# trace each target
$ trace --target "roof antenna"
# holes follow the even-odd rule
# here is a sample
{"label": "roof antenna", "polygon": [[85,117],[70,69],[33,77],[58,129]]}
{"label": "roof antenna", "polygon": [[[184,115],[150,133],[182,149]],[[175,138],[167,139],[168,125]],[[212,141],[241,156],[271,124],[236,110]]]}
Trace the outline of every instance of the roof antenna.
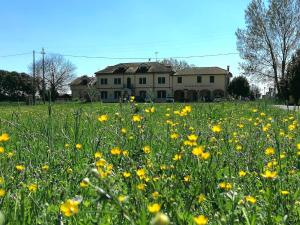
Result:
{"label": "roof antenna", "polygon": [[159,52],[156,51],[155,53],[156,61],[157,63],[157,56]]}

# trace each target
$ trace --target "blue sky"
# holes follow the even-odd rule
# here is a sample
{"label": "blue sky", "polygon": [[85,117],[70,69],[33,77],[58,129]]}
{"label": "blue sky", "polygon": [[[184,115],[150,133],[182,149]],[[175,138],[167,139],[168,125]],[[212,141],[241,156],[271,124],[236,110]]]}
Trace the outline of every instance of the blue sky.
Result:
{"label": "blue sky", "polygon": [[[244,11],[251,0],[124,0],[53,0],[49,1],[31,0],[1,0],[0,27],[1,32],[0,39],[0,56],[34,51],[40,51],[43,46],[47,53],[54,53],[78,55],[120,57],[140,57],[151,58],[154,62],[156,50],[159,58],[179,56],[201,55],[237,52],[235,32],[238,27],[244,27]],[[76,76],[84,74],[93,75],[93,73],[107,66],[121,62],[127,62],[131,60],[84,59],[85,58],[67,58],[77,66]],[[225,68],[229,64],[234,75],[239,75],[238,63],[240,59],[238,55],[186,59],[187,62],[200,66],[217,66]],[[28,72],[28,66],[32,61],[32,55],[0,58],[0,69]],[[37,54],[37,59],[41,56]]]}

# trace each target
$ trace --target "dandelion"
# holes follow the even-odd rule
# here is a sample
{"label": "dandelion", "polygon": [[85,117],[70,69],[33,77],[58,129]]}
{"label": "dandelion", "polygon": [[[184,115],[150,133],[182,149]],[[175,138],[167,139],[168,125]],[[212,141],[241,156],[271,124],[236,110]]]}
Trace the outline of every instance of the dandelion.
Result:
{"label": "dandelion", "polygon": [[8,158],[12,158],[14,155],[14,153],[12,152],[8,152],[7,155]]}
{"label": "dandelion", "polygon": [[201,152],[200,158],[204,160],[206,160],[210,157],[210,153],[208,152],[203,152],[202,154]]}
{"label": "dandelion", "polygon": [[194,134],[192,134],[188,136],[188,140],[192,142],[196,142],[198,138],[198,136]]}
{"label": "dandelion", "polygon": [[156,191],[151,194],[154,199],[157,199],[159,196],[159,192]]}
{"label": "dandelion", "polygon": [[3,149],[5,148],[0,146],[0,154],[3,154],[5,150]]}
{"label": "dandelion", "polygon": [[120,203],[124,202],[127,198],[127,197],[123,195],[119,195],[121,196],[118,196],[118,200]]}
{"label": "dandelion", "polygon": [[148,145],[143,147],[143,152],[147,154],[149,154],[151,151],[150,145],[149,147]]}
{"label": "dandelion", "polygon": [[25,170],[25,167],[22,165],[18,165],[15,167],[17,171],[21,172],[21,171]]}
{"label": "dandelion", "polygon": [[129,154],[130,153],[126,150],[123,150],[122,153],[123,156],[127,157]]}
{"label": "dandelion", "polygon": [[300,150],[300,143],[297,143],[296,148],[297,146],[297,150]]}
{"label": "dandelion", "polygon": [[101,156],[103,156],[101,152],[96,152],[94,155],[94,156],[96,159],[101,158],[103,157]]}
{"label": "dandelion", "polygon": [[170,220],[168,216],[165,214],[158,212],[160,213],[157,213],[155,217],[152,219],[150,224],[153,225],[166,225],[170,224]]}
{"label": "dandelion", "polygon": [[143,183],[141,183],[137,185],[137,189],[140,190],[145,190],[146,185]]}
{"label": "dandelion", "polygon": [[69,217],[73,215],[78,213],[78,208],[79,202],[74,200],[68,199],[66,202],[62,203],[60,207],[60,211],[66,216]]}
{"label": "dandelion", "polygon": [[43,171],[48,171],[49,170],[49,166],[47,165],[43,165],[42,168]]}
{"label": "dandelion", "polygon": [[102,116],[101,114],[98,118],[98,121],[102,122],[106,122],[108,119],[108,115],[104,114]]}
{"label": "dandelion", "polygon": [[111,154],[114,155],[120,155],[121,153],[121,151],[119,147],[115,147],[111,149]]}
{"label": "dandelion", "polygon": [[136,114],[132,116],[132,121],[135,122],[140,122],[142,118],[141,117],[140,115]]}
{"label": "dandelion", "polygon": [[131,176],[131,173],[129,172],[123,172],[123,175],[122,173],[123,177],[127,178]]}
{"label": "dandelion", "polygon": [[141,179],[145,177],[145,170],[143,169],[138,169],[136,172],[136,173],[139,177]]}
{"label": "dandelion", "polygon": [[171,139],[175,140],[178,139],[179,135],[180,134],[174,133],[173,133],[170,135]]}
{"label": "dandelion", "polygon": [[106,165],[106,160],[102,158],[101,158],[96,162],[96,166],[98,167],[102,167]]}
{"label": "dandelion", "polygon": [[83,188],[84,188],[88,187],[90,183],[89,178],[84,178],[80,183],[80,187]]}
{"label": "dandelion", "polygon": [[201,203],[205,201],[206,199],[205,195],[203,194],[201,194],[197,197],[198,203]]}
{"label": "dandelion", "polygon": [[127,129],[126,128],[122,128],[121,131],[122,134],[126,134],[127,133]]}
{"label": "dandelion", "polygon": [[242,170],[240,171],[239,172],[239,176],[242,177],[246,176],[247,172],[246,172]]}
{"label": "dandelion", "polygon": [[269,179],[273,179],[277,177],[277,172],[274,171],[274,172],[267,170],[266,169],[265,173],[262,174],[262,177]]}
{"label": "dandelion", "polygon": [[175,154],[173,158],[174,161],[179,161],[182,157],[182,155],[180,154]]}
{"label": "dandelion", "polygon": [[243,146],[239,144],[238,143],[235,147],[235,148],[237,151],[241,151],[243,148]]}
{"label": "dandelion", "polygon": [[269,147],[265,150],[265,154],[269,156],[276,154],[275,153],[275,149],[273,147]]}
{"label": "dandelion", "polygon": [[280,194],[284,195],[288,195],[289,193],[289,191],[284,190],[280,192],[282,193]]}
{"label": "dandelion", "polygon": [[7,133],[2,133],[4,134],[0,135],[0,142],[5,142],[9,141],[10,137]]}
{"label": "dandelion", "polygon": [[256,199],[253,197],[249,195],[245,197],[245,199],[246,201],[252,203],[250,204],[255,204],[256,203]]}
{"label": "dandelion", "polygon": [[232,189],[232,184],[230,183],[222,182],[219,184],[219,188],[225,190],[229,191],[230,190]]}
{"label": "dandelion", "polygon": [[154,203],[154,204],[147,205],[149,206],[147,207],[149,212],[152,213],[158,213],[160,211],[161,207],[158,203]]}
{"label": "dandelion", "polygon": [[196,224],[199,225],[206,225],[208,222],[208,218],[203,215],[199,215],[198,217],[194,217],[193,219]]}
{"label": "dandelion", "polygon": [[188,174],[187,176],[184,176],[184,182],[190,182],[191,178]]}
{"label": "dandelion", "polygon": [[37,184],[29,184],[27,187],[29,191],[34,193],[35,192],[36,192],[38,187]]}
{"label": "dandelion", "polygon": [[6,191],[4,189],[0,188],[0,197],[4,197],[6,193]]}
{"label": "dandelion", "polygon": [[64,145],[66,149],[67,149],[71,146],[68,144],[66,144]]}
{"label": "dandelion", "polygon": [[215,133],[220,133],[221,131],[222,130],[220,125],[215,125],[212,127],[212,131]]}
{"label": "dandelion", "polygon": [[75,145],[75,147],[77,150],[81,150],[82,148],[82,144],[79,144],[79,143]]}
{"label": "dandelion", "polygon": [[193,147],[192,154],[198,156],[202,154],[204,150],[203,146],[199,146],[194,148]]}

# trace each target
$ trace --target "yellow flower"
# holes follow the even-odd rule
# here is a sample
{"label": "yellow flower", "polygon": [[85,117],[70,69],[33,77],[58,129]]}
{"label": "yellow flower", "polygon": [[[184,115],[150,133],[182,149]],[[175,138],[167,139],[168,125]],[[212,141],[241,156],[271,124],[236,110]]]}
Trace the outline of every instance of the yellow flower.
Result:
{"label": "yellow flower", "polygon": [[205,201],[206,199],[205,195],[204,194],[200,194],[198,197],[198,203],[201,203]]}
{"label": "yellow flower", "polygon": [[173,140],[178,139],[179,135],[180,134],[174,133],[173,133],[170,135],[171,139],[175,139]]}
{"label": "yellow flower", "polygon": [[100,152],[96,152],[94,155],[95,158],[98,159],[96,158],[101,158],[102,157],[102,153]]}
{"label": "yellow flower", "polygon": [[269,156],[272,155],[276,154],[275,153],[275,149],[273,147],[269,147],[265,150],[265,154]]}
{"label": "yellow flower", "polygon": [[230,183],[222,182],[219,184],[219,188],[224,190],[228,190],[227,191],[232,189],[232,184]]}
{"label": "yellow flower", "polygon": [[8,158],[12,158],[14,154],[13,152],[8,152],[7,155]]}
{"label": "yellow flower", "polygon": [[145,170],[143,169],[138,169],[136,172],[136,173],[139,177],[141,179],[145,177]]}
{"label": "yellow flower", "polygon": [[156,191],[151,194],[154,199],[157,199],[159,196],[159,192]]}
{"label": "yellow flower", "polygon": [[124,156],[128,156],[129,154],[130,153],[126,150],[123,150],[122,153]]}
{"label": "yellow flower", "polygon": [[296,145],[298,150],[300,150],[300,143],[296,143],[298,144]]}
{"label": "yellow flower", "polygon": [[131,175],[131,173],[129,172],[123,172],[123,176],[126,178],[130,177]]}
{"label": "yellow flower", "polygon": [[101,114],[98,118],[98,121],[102,122],[106,122],[108,119],[108,115],[104,114],[102,116]]}
{"label": "yellow flower", "polygon": [[242,170],[240,171],[239,172],[239,176],[241,177],[243,177],[248,173]]}
{"label": "yellow flower", "polygon": [[194,134],[192,134],[188,136],[188,140],[192,142],[196,142],[198,138],[198,136]]}
{"label": "yellow flower", "polygon": [[168,216],[164,214],[159,212],[160,213],[157,213],[155,217],[152,219],[150,224],[153,225],[166,225],[170,224],[170,220]]}
{"label": "yellow flower", "polygon": [[274,172],[267,170],[266,170],[264,174],[262,174],[263,177],[268,179],[272,179],[277,177],[277,172],[274,171]]}
{"label": "yellow flower", "polygon": [[78,208],[79,202],[77,201],[73,201],[75,200],[68,199],[66,202],[62,203],[60,207],[60,211],[66,216],[69,217],[73,215],[78,213]]}
{"label": "yellow flower", "polygon": [[175,154],[175,156],[173,158],[174,161],[179,161],[182,157],[183,156],[179,154]]}
{"label": "yellow flower", "polygon": [[102,158],[101,158],[96,162],[96,166],[98,167],[102,167],[106,165],[106,160]]}
{"label": "yellow flower", "polygon": [[38,187],[37,188],[37,184],[30,184],[27,186],[29,191],[32,192],[36,192]]}
{"label": "yellow flower", "polygon": [[243,146],[239,144],[238,143],[235,147],[235,148],[237,151],[241,151],[243,148]]}
{"label": "yellow flower", "polygon": [[0,197],[4,197],[6,193],[4,189],[0,188]]}
{"label": "yellow flower", "polygon": [[249,195],[250,196],[246,196],[245,199],[246,201],[252,203],[250,204],[255,204],[256,203],[256,199],[253,197]]}
{"label": "yellow flower", "polygon": [[79,143],[75,145],[76,149],[78,150],[82,149],[82,144],[79,144]]}
{"label": "yellow flower", "polygon": [[215,125],[212,127],[212,131],[215,133],[220,133],[221,131],[222,130],[220,125]]}
{"label": "yellow flower", "polygon": [[65,148],[69,148],[71,146],[69,144],[65,144]]}
{"label": "yellow flower", "polygon": [[186,182],[190,182],[191,178],[188,174],[187,176],[184,176],[184,181]]}
{"label": "yellow flower", "polygon": [[3,133],[0,137],[0,142],[7,142],[10,138],[8,134],[7,133]]}
{"label": "yellow flower", "polygon": [[280,194],[284,195],[288,195],[289,193],[289,191],[284,190],[280,192],[282,193]]}
{"label": "yellow flower", "polygon": [[118,196],[118,200],[120,203],[124,202],[127,198],[127,197],[123,195],[119,195],[121,196]]}
{"label": "yellow flower", "polygon": [[80,187],[83,188],[84,188],[88,187],[90,183],[89,178],[84,178],[80,183]]}
{"label": "yellow flower", "polygon": [[121,151],[119,147],[113,147],[115,148],[111,149],[111,154],[114,155],[120,155],[121,153]]}
{"label": "yellow flower", "polygon": [[296,128],[297,127],[293,124],[292,124],[288,126],[288,130],[291,131],[295,130]]}
{"label": "yellow flower", "polygon": [[203,152],[200,156],[200,158],[206,160],[210,157],[210,153],[208,152]]}
{"label": "yellow flower", "polygon": [[194,217],[193,219],[196,224],[199,225],[206,225],[208,221],[208,218],[203,215],[199,215],[198,217]]}
{"label": "yellow flower", "polygon": [[68,168],[67,171],[68,174],[71,174],[73,172],[72,168]]}
{"label": "yellow flower", "polygon": [[145,190],[145,187],[146,185],[142,183],[141,183],[137,185],[137,189],[140,190]]}
{"label": "yellow flower", "polygon": [[17,171],[22,171],[26,168],[22,165],[17,165],[16,168]]}
{"label": "yellow flower", "polygon": [[151,150],[150,146],[144,146],[143,149],[144,153],[148,154],[152,151]]}
{"label": "yellow flower", "polygon": [[160,210],[161,206],[159,204],[156,203],[148,205],[148,207],[147,207],[149,212],[152,213],[158,213]]}
{"label": "yellow flower", "polygon": [[127,129],[126,128],[122,128],[121,131],[122,134],[126,134],[127,133]]}
{"label": "yellow flower", "polygon": [[43,171],[48,171],[49,170],[49,166],[47,165],[43,165],[42,168]]}
{"label": "yellow flower", "polygon": [[135,122],[140,122],[142,118],[141,117],[140,115],[136,114],[132,116],[132,121]]}
{"label": "yellow flower", "polygon": [[202,154],[204,150],[203,146],[199,146],[194,148],[193,147],[192,154],[198,156]]}
{"label": "yellow flower", "polygon": [[5,148],[0,146],[0,154],[4,153],[5,150],[3,149]]}

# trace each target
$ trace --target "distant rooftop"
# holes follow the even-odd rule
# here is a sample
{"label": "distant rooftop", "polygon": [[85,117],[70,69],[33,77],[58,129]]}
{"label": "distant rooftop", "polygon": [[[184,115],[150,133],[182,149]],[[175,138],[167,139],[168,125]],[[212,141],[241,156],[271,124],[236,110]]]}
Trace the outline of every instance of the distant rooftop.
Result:
{"label": "distant rooftop", "polygon": [[178,71],[173,75],[179,75],[177,76],[186,75],[224,75],[231,74],[230,72],[224,69],[217,67],[189,67],[191,68],[186,68]]}

